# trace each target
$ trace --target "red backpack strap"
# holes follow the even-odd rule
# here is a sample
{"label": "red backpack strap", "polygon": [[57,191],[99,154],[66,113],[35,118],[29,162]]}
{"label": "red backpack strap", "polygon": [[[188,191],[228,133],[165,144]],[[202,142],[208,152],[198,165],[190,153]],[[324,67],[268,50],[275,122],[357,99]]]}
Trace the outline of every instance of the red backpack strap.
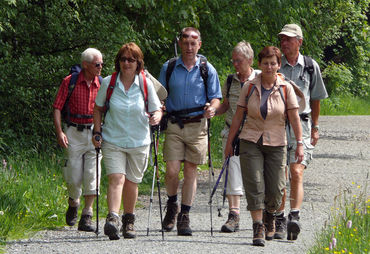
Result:
{"label": "red backpack strap", "polygon": [[[142,77],[142,86],[141,88],[143,93],[144,99],[144,101],[147,114],[148,112],[148,92],[146,76],[144,72],[144,71],[143,69],[140,73],[139,80],[139,84],[141,80]],[[140,77],[141,75],[141,79]],[[141,87],[141,84],[140,85]]]}
{"label": "red backpack strap", "polygon": [[109,109],[109,102],[113,92],[116,82],[117,76],[117,72],[114,72],[111,77],[109,85],[107,89],[106,96],[106,100],[104,106],[104,112],[106,113]]}

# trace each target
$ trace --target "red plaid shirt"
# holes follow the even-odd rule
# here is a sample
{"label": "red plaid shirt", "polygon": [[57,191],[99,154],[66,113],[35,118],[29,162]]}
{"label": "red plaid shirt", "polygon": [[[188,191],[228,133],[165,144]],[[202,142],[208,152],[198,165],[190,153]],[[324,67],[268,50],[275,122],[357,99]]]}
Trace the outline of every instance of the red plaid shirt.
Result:
{"label": "red plaid shirt", "polygon": [[[70,97],[69,102],[70,114],[93,115],[93,110],[95,103],[95,99],[97,94],[100,87],[99,79],[98,79],[97,75],[89,87],[88,86],[82,71],[79,76],[77,80],[76,85]],[[68,86],[71,78],[71,74],[70,76],[65,77],[59,89],[53,105],[54,109],[62,110],[68,95]],[[94,119],[87,119],[75,118],[71,117],[69,121],[80,124],[85,124],[92,123]]]}

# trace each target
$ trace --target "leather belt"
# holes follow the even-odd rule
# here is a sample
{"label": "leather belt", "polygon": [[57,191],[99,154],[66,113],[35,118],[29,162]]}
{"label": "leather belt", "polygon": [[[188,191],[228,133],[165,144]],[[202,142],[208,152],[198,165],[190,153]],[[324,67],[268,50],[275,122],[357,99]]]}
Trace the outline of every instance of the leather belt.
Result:
{"label": "leather belt", "polygon": [[78,124],[71,122],[67,125],[70,126],[72,126],[77,128],[78,131],[83,131],[85,129],[91,129],[92,125],[93,124]]}

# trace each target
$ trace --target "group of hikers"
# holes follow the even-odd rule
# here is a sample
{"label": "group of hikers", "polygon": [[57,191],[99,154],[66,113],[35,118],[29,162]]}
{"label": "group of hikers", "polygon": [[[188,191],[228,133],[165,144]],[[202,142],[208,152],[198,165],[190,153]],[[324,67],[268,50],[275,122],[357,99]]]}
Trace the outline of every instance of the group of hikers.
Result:
{"label": "group of hikers", "polygon": [[[121,233],[124,238],[135,238],[135,206],[138,195],[138,185],[142,180],[150,158],[151,126],[161,125],[165,135],[162,158],[166,162],[165,185],[167,195],[166,212],[161,228],[169,233],[176,227],[178,236],[191,236],[190,211],[196,194],[198,165],[206,163],[209,150],[209,129],[210,119],[218,115],[225,114],[225,126],[221,133],[224,157],[228,162],[228,174],[224,179],[227,183],[226,193],[229,209],[228,219],[221,228],[221,232],[231,233],[239,230],[240,212],[240,199],[244,189],[253,224],[253,246],[265,246],[265,240],[280,239],[296,240],[301,230],[300,211],[303,199],[303,172],[312,159],[312,152],[319,138],[319,126],[320,100],[328,97],[317,62],[299,53],[304,38],[301,28],[295,24],[286,24],[278,35],[281,48],[266,46],[258,54],[258,70],[252,69],[254,54],[251,44],[244,41],[239,42],[232,51],[232,63],[236,71],[228,77],[222,89],[216,69],[198,52],[202,44],[201,35],[197,28],[186,27],[181,30],[178,41],[182,55],[163,63],[158,81],[144,70],[144,56],[139,46],[132,42],[123,44],[114,59],[115,73],[103,79],[99,76],[103,67],[103,56],[99,50],[90,47],[81,54],[81,72],[64,77],[54,103],[54,122],[58,144],[67,150],[63,174],[69,195],[66,222],[70,227],[77,223],[80,197],[84,196],[84,204],[77,230],[91,232],[96,230],[92,222],[93,206],[100,180],[100,162],[103,157],[108,179],[107,201],[109,210],[104,227],[104,233],[112,240],[120,239]],[[290,213],[285,217],[286,186],[287,174],[290,179]],[[179,174],[183,163],[183,178],[180,201],[178,202]],[[123,204],[123,216],[119,217],[121,204]],[[238,140],[238,153],[234,147]]]}

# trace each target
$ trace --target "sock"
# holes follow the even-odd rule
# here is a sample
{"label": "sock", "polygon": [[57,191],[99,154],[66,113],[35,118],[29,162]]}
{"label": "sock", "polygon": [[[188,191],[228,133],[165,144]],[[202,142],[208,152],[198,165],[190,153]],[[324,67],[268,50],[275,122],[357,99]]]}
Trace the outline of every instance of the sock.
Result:
{"label": "sock", "polygon": [[276,213],[276,217],[284,217],[284,211],[277,211]]}
{"label": "sock", "polygon": [[119,214],[115,212],[113,212],[111,211],[110,213],[115,216],[118,217],[119,217]]}
{"label": "sock", "polygon": [[240,208],[230,208],[229,211],[232,212],[237,213],[235,214],[240,214]]}
{"label": "sock", "polygon": [[176,195],[170,196],[168,196],[168,203],[173,203],[177,202],[177,193]]}
{"label": "sock", "polygon": [[187,205],[181,204],[181,213],[189,213],[191,208],[192,207]]}
{"label": "sock", "polygon": [[299,213],[301,211],[298,209],[291,209],[290,213]]}
{"label": "sock", "polygon": [[91,208],[84,208],[82,211],[81,215],[87,215],[92,216],[93,214],[93,209]]}
{"label": "sock", "polygon": [[261,220],[260,220],[253,221],[253,224],[258,223],[259,224],[263,224],[263,221]]}

